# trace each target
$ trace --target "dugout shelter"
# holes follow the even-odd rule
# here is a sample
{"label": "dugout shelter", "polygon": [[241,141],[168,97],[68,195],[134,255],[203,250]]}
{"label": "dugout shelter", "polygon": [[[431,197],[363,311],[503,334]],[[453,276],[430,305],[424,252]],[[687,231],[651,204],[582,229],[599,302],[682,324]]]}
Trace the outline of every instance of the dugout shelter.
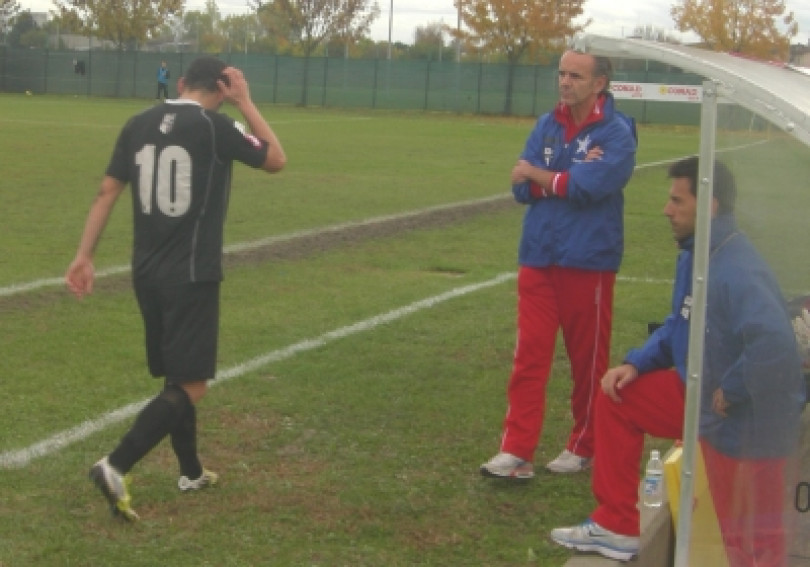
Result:
{"label": "dugout shelter", "polygon": [[[810,231],[810,76],[807,71],[781,63],[757,61],[735,54],[714,52],[698,48],[636,39],[584,35],[574,42],[577,49],[608,57],[658,61],[703,77],[699,143],[693,152],[701,157],[700,186],[712,187],[712,169],[706,166],[718,158],[729,166],[738,182],[736,214],[740,229],[747,235],[775,273],[786,301],[810,294],[810,262],[807,249]],[[699,191],[687,384],[683,447],[680,463],[679,486],[673,504],[675,537],[675,567],[736,567],[740,562],[728,557],[713,508],[698,437],[705,348],[707,296],[705,283],[708,276],[711,191]],[[810,566],[810,409],[803,410],[795,451],[789,457],[784,487],[782,533],[787,548],[788,567]],[[735,505],[745,506],[749,495],[742,490],[733,496]],[[661,187],[667,187],[666,165],[662,166]],[[775,482],[769,478],[762,478],[759,482]]]}

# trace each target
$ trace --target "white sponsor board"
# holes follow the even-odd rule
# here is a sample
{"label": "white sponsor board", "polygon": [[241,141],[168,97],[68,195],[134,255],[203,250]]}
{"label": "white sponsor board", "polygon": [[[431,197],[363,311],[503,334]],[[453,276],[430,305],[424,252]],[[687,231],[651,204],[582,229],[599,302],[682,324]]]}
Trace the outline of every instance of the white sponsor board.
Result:
{"label": "white sponsor board", "polygon": [[700,103],[702,99],[702,85],[678,85],[611,81],[611,91],[616,99],[631,99],[657,101]]}

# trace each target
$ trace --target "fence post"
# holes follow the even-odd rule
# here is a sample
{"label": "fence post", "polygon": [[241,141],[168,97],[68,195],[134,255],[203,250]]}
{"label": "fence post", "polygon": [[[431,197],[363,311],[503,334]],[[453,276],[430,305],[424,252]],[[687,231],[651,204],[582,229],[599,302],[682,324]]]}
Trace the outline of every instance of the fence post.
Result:
{"label": "fence post", "polygon": [[326,108],[326,95],[328,79],[328,75],[329,59],[328,54],[324,59],[323,83],[322,90],[322,107]]}
{"label": "fence post", "polygon": [[429,59],[427,60],[426,69],[425,89],[424,98],[424,103],[423,110],[428,111],[429,100],[430,78],[431,65],[432,61]]}
{"label": "fence post", "polygon": [[482,85],[483,81],[483,76],[484,66],[483,61],[480,61],[479,64],[478,81],[477,86],[477,100],[476,113],[480,115],[481,109]]}
{"label": "fence post", "polygon": [[48,78],[49,72],[48,74],[49,64],[49,49],[46,48],[44,51],[44,66],[43,64],[44,69],[43,94],[48,94]]}
{"label": "fence post", "polygon": [[137,78],[138,58],[139,50],[135,50],[133,58],[133,72],[132,81],[133,79],[132,88],[132,97],[137,99]]}
{"label": "fence post", "polygon": [[279,65],[279,57],[277,53],[274,58],[274,62],[275,64],[274,68],[273,91],[273,103],[277,102],[278,77]]}
{"label": "fence post", "polygon": [[374,58],[374,76],[372,98],[372,108],[376,109],[377,100],[378,80],[379,62],[379,58]]}
{"label": "fence post", "polygon": [[93,67],[92,62],[92,35],[89,36],[88,50],[88,54],[87,77],[87,95],[89,98],[92,94],[91,90],[92,76],[92,71]]}

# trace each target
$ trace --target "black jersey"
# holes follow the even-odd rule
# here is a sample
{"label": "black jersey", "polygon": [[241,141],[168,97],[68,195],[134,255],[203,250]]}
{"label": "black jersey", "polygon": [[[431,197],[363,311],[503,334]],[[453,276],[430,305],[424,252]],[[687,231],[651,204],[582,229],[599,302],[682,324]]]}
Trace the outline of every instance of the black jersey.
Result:
{"label": "black jersey", "polygon": [[160,284],[171,284],[205,281],[220,281],[222,277],[223,226],[230,192],[232,162],[238,161],[255,168],[260,167],[266,159],[268,144],[246,132],[243,126],[223,114],[203,109],[198,103],[185,100],[170,100],[132,117],[120,133],[106,174],[130,185],[132,193],[134,224],[134,242],[132,262],[133,278]]}

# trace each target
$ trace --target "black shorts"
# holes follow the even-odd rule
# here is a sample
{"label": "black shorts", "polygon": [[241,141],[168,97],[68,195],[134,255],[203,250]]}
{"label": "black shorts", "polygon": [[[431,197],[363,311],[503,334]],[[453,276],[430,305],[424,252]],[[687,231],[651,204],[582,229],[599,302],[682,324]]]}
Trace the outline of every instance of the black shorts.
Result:
{"label": "black shorts", "polygon": [[180,383],[211,379],[215,377],[219,320],[219,296],[220,282],[206,282],[154,287],[136,281],[134,285],[137,299],[144,323],[147,360],[150,373],[155,377],[165,377],[169,382]]}

